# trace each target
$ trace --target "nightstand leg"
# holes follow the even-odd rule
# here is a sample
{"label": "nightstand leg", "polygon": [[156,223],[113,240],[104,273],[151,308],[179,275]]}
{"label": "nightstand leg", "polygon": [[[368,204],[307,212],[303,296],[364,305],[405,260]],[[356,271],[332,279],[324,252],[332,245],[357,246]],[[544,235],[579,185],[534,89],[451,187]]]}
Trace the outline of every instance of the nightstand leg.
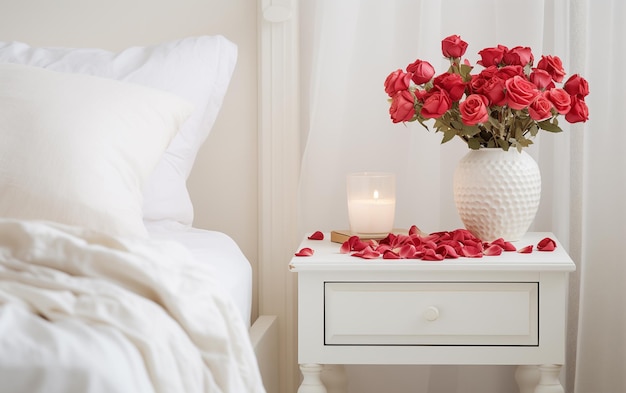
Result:
{"label": "nightstand leg", "polygon": [[535,390],[535,393],[564,393],[564,390],[561,384],[559,379],[559,375],[561,370],[561,365],[548,364],[539,366],[540,374],[540,380]]}
{"label": "nightstand leg", "polygon": [[327,391],[323,384],[321,380],[321,374],[323,366],[319,364],[301,364],[300,367],[303,376],[303,380],[297,392],[298,393],[327,393]]}
{"label": "nightstand leg", "polygon": [[348,382],[346,373],[344,365],[338,365],[333,364],[331,365],[324,365],[321,375],[321,379],[323,383],[326,387],[328,393],[346,393],[348,392],[347,388]]}
{"label": "nightstand leg", "polygon": [[540,378],[540,372],[538,367],[533,365],[521,365],[517,367],[515,374],[515,379],[518,385],[520,393],[534,393],[535,389],[539,382]]}

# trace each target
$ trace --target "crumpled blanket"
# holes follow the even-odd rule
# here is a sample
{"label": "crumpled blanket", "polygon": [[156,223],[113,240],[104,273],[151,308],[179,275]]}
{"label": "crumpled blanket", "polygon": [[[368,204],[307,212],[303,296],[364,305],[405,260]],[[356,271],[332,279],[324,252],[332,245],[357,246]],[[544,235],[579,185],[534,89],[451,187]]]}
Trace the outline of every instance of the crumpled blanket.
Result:
{"label": "crumpled blanket", "polygon": [[174,392],[178,393],[211,392],[251,393],[264,391],[246,327],[233,303],[213,277],[210,267],[196,262],[183,246],[173,242],[160,242],[143,239],[112,237],[78,228],[43,222],[0,219],[0,382],[0,392]]}

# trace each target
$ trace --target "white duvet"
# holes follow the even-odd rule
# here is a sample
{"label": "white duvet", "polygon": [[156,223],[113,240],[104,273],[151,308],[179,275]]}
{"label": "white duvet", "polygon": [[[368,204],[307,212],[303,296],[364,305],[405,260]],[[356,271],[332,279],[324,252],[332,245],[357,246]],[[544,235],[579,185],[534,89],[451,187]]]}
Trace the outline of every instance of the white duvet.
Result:
{"label": "white duvet", "polygon": [[254,393],[264,391],[246,328],[235,306],[213,277],[209,266],[195,263],[183,247],[174,243],[110,237],[54,224],[0,219],[0,392],[108,392],[175,392],[179,393],[210,392]]}

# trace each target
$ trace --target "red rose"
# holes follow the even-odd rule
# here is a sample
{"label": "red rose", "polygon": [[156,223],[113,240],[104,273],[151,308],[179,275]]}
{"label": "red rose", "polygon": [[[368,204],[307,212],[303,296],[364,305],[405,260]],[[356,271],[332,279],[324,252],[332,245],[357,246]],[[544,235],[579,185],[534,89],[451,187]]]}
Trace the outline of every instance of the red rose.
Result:
{"label": "red rose", "polygon": [[447,92],[435,86],[426,96],[420,113],[425,118],[439,118],[452,107],[452,102]]}
{"label": "red rose", "polygon": [[464,41],[457,35],[452,35],[442,40],[442,50],[444,57],[449,58],[459,58],[464,55],[468,45],[468,43]]}
{"label": "red rose", "polygon": [[513,78],[506,80],[505,84],[506,88],[506,101],[510,108],[518,110],[528,107],[540,93],[533,83],[520,76],[514,76]]}
{"label": "red rose", "polygon": [[474,125],[488,121],[489,117],[487,109],[487,98],[477,94],[471,94],[464,101],[459,104],[459,111],[460,111],[463,123],[469,125]]}
{"label": "red rose", "polygon": [[589,89],[588,82],[582,77],[578,74],[574,74],[566,81],[563,87],[570,95],[574,95],[580,97],[578,98],[583,98],[589,94]]}
{"label": "red rose", "polygon": [[528,108],[530,117],[536,121],[540,121],[545,120],[552,117],[552,112],[553,104],[546,98],[542,95],[539,95],[530,105]]}
{"label": "red rose", "polygon": [[544,96],[551,102],[558,113],[562,115],[566,114],[570,111],[571,105],[571,98],[569,94],[564,90],[560,88],[554,88],[544,92]]}
{"label": "red rose", "polygon": [[419,85],[427,82],[431,80],[435,73],[434,67],[430,63],[418,59],[414,62],[410,64],[406,67],[407,72],[412,73],[412,79],[415,84]]}
{"label": "red rose", "polygon": [[572,102],[570,111],[565,115],[565,119],[570,123],[585,122],[589,119],[589,115],[588,108],[584,100],[585,99],[580,98],[576,96],[571,96]]}
{"label": "red rose", "polygon": [[489,78],[485,78],[480,75],[472,75],[470,82],[468,83],[469,91],[472,93],[482,93],[482,91],[483,87],[488,79]]}
{"label": "red rose", "polygon": [[505,85],[505,81],[498,77],[493,77],[485,82],[482,88],[482,94],[488,98],[490,104],[501,106],[506,105]]}
{"label": "red rose", "polygon": [[549,56],[543,56],[537,65],[537,68],[547,71],[555,82],[561,82],[565,74],[561,59],[556,56]]}
{"label": "red rose", "polygon": [[531,48],[525,47],[517,46],[505,52],[503,58],[503,62],[508,65],[517,65],[524,66],[528,64],[532,64],[534,60],[534,56],[532,55]]}
{"label": "red rose", "polygon": [[460,100],[463,95],[465,91],[465,84],[461,76],[457,74],[448,73],[444,73],[436,77],[433,82],[434,86],[438,86],[447,92],[451,100],[455,102]]}
{"label": "red rose", "polygon": [[390,74],[386,79],[384,84],[385,88],[385,92],[392,98],[398,91],[407,90],[409,86],[411,78],[411,74],[406,73],[399,69]]}
{"label": "red rose", "polygon": [[535,68],[530,75],[530,81],[536,85],[538,89],[543,90],[548,90],[555,87],[550,74],[545,70]]}
{"label": "red rose", "polygon": [[476,62],[484,67],[498,66],[502,61],[504,54],[508,49],[507,47],[502,45],[498,45],[497,47],[490,48],[486,48],[478,52],[482,59]]}
{"label": "red rose", "polygon": [[393,96],[391,104],[389,111],[391,119],[395,123],[410,121],[415,115],[414,104],[414,98],[412,94],[407,90],[403,90],[398,92]]}
{"label": "red rose", "polygon": [[510,79],[511,78],[515,76],[520,76],[524,77],[525,75],[522,67],[518,65],[508,65],[498,69],[496,73],[494,75],[504,80]]}
{"label": "red rose", "polygon": [[498,71],[498,67],[492,65],[482,70],[479,74],[482,77],[488,79],[496,75]]}

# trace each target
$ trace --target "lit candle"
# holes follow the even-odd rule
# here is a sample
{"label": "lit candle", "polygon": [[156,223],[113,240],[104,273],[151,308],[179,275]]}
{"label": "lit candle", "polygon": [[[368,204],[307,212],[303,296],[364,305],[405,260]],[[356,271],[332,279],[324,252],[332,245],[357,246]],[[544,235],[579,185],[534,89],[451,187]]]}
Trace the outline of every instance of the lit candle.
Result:
{"label": "lit candle", "polygon": [[394,225],[395,211],[395,174],[374,172],[364,172],[360,173],[349,174],[347,178],[348,210],[350,226],[351,232],[355,234],[386,234],[392,231]]}

